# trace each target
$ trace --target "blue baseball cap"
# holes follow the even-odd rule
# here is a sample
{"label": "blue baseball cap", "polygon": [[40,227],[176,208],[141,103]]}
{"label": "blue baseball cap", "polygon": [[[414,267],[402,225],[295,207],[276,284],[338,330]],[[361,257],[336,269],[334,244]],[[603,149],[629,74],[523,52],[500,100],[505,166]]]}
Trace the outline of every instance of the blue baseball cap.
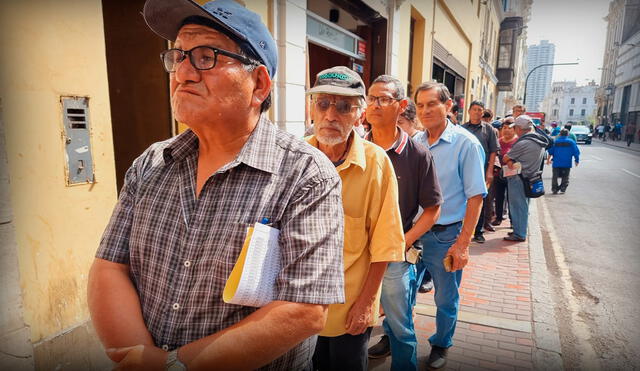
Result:
{"label": "blue baseball cap", "polygon": [[236,41],[249,47],[266,67],[271,78],[275,76],[277,65],[277,51],[275,42],[270,32],[261,20],[259,15],[249,10],[234,0],[221,0],[211,1],[201,6],[190,0],[146,0],[144,7],[143,14],[145,21],[152,31],[164,38],[171,41],[175,41],[180,28],[187,17],[199,16],[210,20],[235,37]]}

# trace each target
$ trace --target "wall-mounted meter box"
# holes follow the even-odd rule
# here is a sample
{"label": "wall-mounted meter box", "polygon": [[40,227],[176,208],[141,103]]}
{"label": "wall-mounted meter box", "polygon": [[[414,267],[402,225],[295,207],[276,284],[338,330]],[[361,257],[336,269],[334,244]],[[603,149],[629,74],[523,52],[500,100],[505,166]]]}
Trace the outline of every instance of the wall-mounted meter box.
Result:
{"label": "wall-mounted meter box", "polygon": [[65,177],[67,185],[85,184],[94,182],[94,172],[90,139],[91,133],[90,128],[88,104],[89,100],[88,97],[67,97],[63,96],[61,99],[63,114],[63,131],[62,136],[64,141],[66,162],[65,167]]}

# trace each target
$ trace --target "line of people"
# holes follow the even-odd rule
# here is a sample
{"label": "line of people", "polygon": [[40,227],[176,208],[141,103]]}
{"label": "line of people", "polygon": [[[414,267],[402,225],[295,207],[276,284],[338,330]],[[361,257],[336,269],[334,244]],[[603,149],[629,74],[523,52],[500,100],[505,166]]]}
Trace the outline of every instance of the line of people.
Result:
{"label": "line of people", "polygon": [[[461,127],[448,120],[453,104],[446,85],[428,81],[417,87],[411,104],[399,79],[385,74],[376,78],[367,91],[359,74],[341,65],[320,72],[308,93],[314,133],[303,141],[276,128],[264,113],[271,105],[272,80],[277,68],[277,46],[260,17],[232,0],[219,0],[199,6],[189,1],[146,0],[143,15],[151,30],[175,44],[160,56],[169,76],[173,114],[190,129],[148,148],[129,168],[117,205],[103,235],[89,276],[88,299],[94,328],[118,369],[166,369],[367,370],[369,356],[392,354],[392,370],[417,370],[417,342],[412,313],[424,275],[431,277],[437,309],[435,333],[429,338],[431,349],[426,365],[430,368],[444,367],[456,328],[462,272],[469,260],[469,246],[473,238],[479,242],[490,213],[485,211],[488,188],[499,189],[494,172],[496,165],[521,169],[524,177],[537,173],[545,148],[529,117],[521,116],[507,122],[500,141],[492,125],[482,121],[485,110],[480,102],[471,103],[468,123]],[[264,223],[277,230],[281,259],[271,302],[260,308],[227,303],[221,294],[254,223]],[[514,233],[506,239],[519,242],[526,238],[528,201],[520,175],[506,179]],[[378,319],[379,305],[383,308],[385,337],[371,349],[367,349],[372,327]],[[366,121],[372,128],[361,137],[355,129]],[[496,206],[496,222],[502,219],[502,210]],[[512,146],[508,153],[500,154],[501,147]],[[520,139],[508,135],[512,128]]]}

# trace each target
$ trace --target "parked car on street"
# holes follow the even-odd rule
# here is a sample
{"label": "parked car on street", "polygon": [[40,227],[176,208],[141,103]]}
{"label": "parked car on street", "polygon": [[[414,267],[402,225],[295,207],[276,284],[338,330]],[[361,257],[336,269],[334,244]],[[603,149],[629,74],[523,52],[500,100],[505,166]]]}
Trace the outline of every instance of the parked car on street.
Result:
{"label": "parked car on street", "polygon": [[577,142],[578,143],[583,142],[586,144],[591,144],[592,140],[592,134],[590,130],[587,126],[576,125],[571,127],[571,133],[572,133],[576,136]]}

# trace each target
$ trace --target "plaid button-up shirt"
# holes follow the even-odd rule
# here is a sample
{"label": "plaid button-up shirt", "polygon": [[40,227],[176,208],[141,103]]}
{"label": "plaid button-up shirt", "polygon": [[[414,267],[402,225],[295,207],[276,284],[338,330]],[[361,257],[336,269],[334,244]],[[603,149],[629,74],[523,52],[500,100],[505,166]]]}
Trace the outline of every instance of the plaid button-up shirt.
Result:
{"label": "plaid button-up shirt", "polygon": [[[195,195],[198,146],[198,137],[189,130],[169,140],[154,144],[136,159],[127,173],[124,186],[97,253],[98,258],[129,265],[132,279],[139,295],[145,323],[157,346],[173,349],[215,333],[240,321],[258,308],[227,304],[221,299],[224,286],[239,255],[249,226],[267,217],[280,232],[279,242],[282,254],[282,269],[276,280],[277,300],[318,304],[343,303],[343,216],[340,179],[333,166],[323,154],[302,141],[275,128],[263,115],[235,160],[221,168],[207,180],[197,199]],[[264,368],[294,370],[309,368],[316,340],[312,336]]]}

